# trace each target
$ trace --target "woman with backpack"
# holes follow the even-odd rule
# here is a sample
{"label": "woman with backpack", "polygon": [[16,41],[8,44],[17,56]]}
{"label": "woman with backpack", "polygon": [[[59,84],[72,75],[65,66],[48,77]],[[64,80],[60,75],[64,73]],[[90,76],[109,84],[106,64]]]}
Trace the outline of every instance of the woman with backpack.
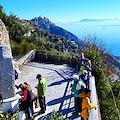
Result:
{"label": "woman with backpack", "polygon": [[33,103],[35,100],[35,108],[38,108],[39,107],[38,102],[38,97],[33,91],[30,86],[27,82],[24,82],[26,89],[29,91],[31,100],[30,101],[30,107],[32,115],[34,114]]}
{"label": "woman with backpack", "polygon": [[80,80],[78,75],[73,75],[74,83],[73,83],[71,91],[74,92],[74,96],[75,106],[75,112],[72,114],[78,115],[79,111],[79,104],[81,100],[80,100],[79,96],[79,92],[83,90],[82,89],[86,87],[84,83],[81,79]]}
{"label": "woman with backpack", "polygon": [[31,100],[29,92],[26,88],[25,84],[21,84],[20,83],[19,88],[21,88],[22,93],[23,97],[21,100],[21,103],[19,107],[20,107],[20,111],[25,111],[26,119],[30,119],[30,117],[29,108],[31,103],[30,102]]}
{"label": "woman with backpack", "polygon": [[91,90],[87,88],[85,88],[83,92],[79,94],[79,97],[82,98],[82,102],[81,105],[82,111],[80,112],[81,118],[81,120],[86,120],[84,119],[88,120],[88,119],[90,115],[90,110],[93,108],[95,108],[95,111],[97,107],[95,106],[97,105],[91,104]]}
{"label": "woman with backpack", "polygon": [[91,71],[92,71],[91,65],[91,61],[89,60],[88,60],[85,66],[85,70],[87,70],[89,78],[90,77],[92,77]]}

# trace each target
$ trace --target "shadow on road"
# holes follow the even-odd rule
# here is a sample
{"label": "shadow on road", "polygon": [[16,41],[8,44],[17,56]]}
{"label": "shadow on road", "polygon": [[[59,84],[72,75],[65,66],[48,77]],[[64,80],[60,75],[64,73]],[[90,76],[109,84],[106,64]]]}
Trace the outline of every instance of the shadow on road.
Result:
{"label": "shadow on road", "polygon": [[65,82],[69,82],[72,81],[72,78],[68,78],[70,79],[65,79],[60,81],[54,82],[47,86],[48,87],[52,86],[59,85]]}

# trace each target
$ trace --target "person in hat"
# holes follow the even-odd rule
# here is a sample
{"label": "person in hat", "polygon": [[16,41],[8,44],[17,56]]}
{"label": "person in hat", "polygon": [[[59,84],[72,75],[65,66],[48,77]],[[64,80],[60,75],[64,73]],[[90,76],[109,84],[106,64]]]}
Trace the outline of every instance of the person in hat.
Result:
{"label": "person in hat", "polygon": [[73,114],[78,115],[79,113],[79,104],[80,100],[79,95],[79,91],[86,87],[86,86],[82,80],[78,78],[80,77],[77,75],[73,75],[74,84],[73,82],[71,91],[74,92],[74,100],[75,112],[73,112]]}
{"label": "person in hat", "polygon": [[78,73],[80,70],[81,66],[84,66],[85,62],[84,53],[82,53],[78,56],[77,60],[78,66]]}
{"label": "person in hat", "polygon": [[79,94],[79,97],[84,99],[82,99],[82,105],[81,103],[82,108],[82,112],[80,113],[81,117],[81,120],[83,120],[87,119],[88,120],[88,119],[90,115],[90,110],[93,108],[95,108],[95,111],[97,107],[95,106],[97,105],[91,104],[91,90],[87,88],[85,88],[83,92]]}
{"label": "person in hat", "polygon": [[40,114],[41,114],[45,113],[46,109],[45,97],[46,93],[46,80],[40,75],[42,74],[37,74],[36,79],[38,79],[38,85],[34,87],[38,90],[37,91],[39,100],[40,109],[41,107]]}
{"label": "person in hat", "polygon": [[84,83],[86,84],[86,88],[89,88],[89,79],[87,70],[83,70],[83,73],[78,77],[81,78]]}
{"label": "person in hat", "polygon": [[87,70],[89,78],[90,77],[92,77],[91,71],[92,71],[91,65],[91,61],[89,60],[88,60],[85,66],[85,70]]}

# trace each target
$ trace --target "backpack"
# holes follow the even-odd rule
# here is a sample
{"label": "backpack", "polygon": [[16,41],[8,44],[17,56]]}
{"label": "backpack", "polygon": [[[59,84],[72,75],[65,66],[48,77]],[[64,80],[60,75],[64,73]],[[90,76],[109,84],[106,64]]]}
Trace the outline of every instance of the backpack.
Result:
{"label": "backpack", "polygon": [[30,101],[33,100],[34,100],[35,96],[35,95],[32,90],[33,89],[30,90],[26,88],[28,92]]}
{"label": "backpack", "polygon": [[76,86],[78,82],[79,81],[75,81],[72,86],[72,87],[71,91],[77,94],[79,94],[78,90],[76,90]]}
{"label": "backpack", "polygon": [[82,102],[83,98],[79,98],[78,104],[79,102],[78,107],[78,112],[82,112]]}
{"label": "backpack", "polygon": [[79,98],[78,104],[79,102],[78,107],[78,112],[80,113],[87,108],[87,107],[83,109],[82,108],[82,102],[83,98]]}

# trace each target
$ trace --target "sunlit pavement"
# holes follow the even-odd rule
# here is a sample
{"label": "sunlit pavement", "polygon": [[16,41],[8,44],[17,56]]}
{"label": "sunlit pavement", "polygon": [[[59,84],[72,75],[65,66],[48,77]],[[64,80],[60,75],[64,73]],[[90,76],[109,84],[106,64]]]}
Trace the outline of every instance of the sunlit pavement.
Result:
{"label": "sunlit pavement", "polygon": [[[29,83],[34,92],[37,93],[36,88],[35,90],[35,85],[37,85],[38,81],[36,78],[36,75],[39,74],[40,74],[46,79],[47,83],[46,101],[47,107],[46,113],[42,115],[39,115],[38,113],[40,109],[41,108],[34,109],[35,115],[35,120],[41,120],[43,119],[45,115],[49,115],[53,110],[58,111],[62,113],[64,117],[68,117],[67,118],[73,120],[80,120],[80,115],[76,116],[72,114],[74,110],[74,99],[73,94],[71,94],[70,86],[72,82],[72,77],[76,72],[76,68],[74,67],[69,66],[65,64],[61,65],[57,64],[53,64],[41,63],[32,62],[25,64],[20,67],[21,73],[20,72],[19,77],[15,82],[15,84],[18,85],[25,82],[25,81]],[[16,89],[16,94],[19,90]]]}

